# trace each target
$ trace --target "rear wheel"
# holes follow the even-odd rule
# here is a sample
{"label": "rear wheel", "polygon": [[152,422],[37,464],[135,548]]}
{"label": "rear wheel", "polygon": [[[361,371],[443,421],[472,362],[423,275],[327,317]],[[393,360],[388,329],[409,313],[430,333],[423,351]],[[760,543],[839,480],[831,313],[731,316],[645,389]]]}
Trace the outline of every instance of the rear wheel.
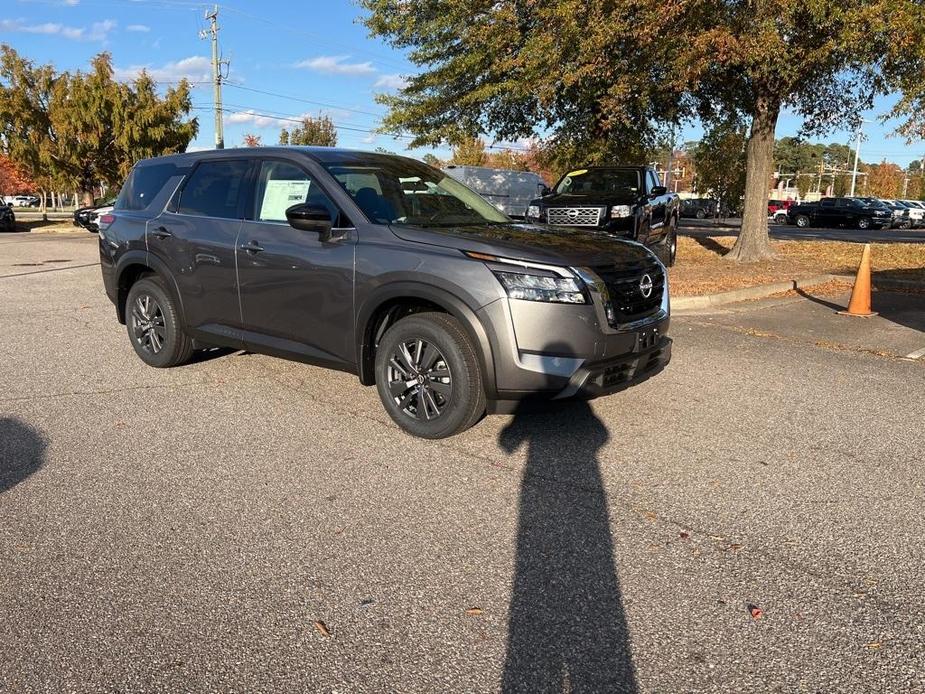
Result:
{"label": "rear wheel", "polygon": [[375,367],[377,389],[386,411],[401,428],[412,435],[432,439],[445,438],[459,433],[472,426],[484,412],[486,407],[484,389],[476,352],[459,322],[450,315],[441,313],[418,313],[400,320],[387,330],[377,349]]}
{"label": "rear wheel", "polygon": [[864,230],[870,228],[871,222],[869,218],[863,218],[863,217],[858,220],[858,228]]}
{"label": "rear wheel", "polygon": [[165,368],[179,365],[189,360],[193,352],[192,340],[183,332],[176,304],[157,277],[152,275],[139,280],[131,288],[128,294],[125,311],[128,335],[137,355],[148,365],[159,368]]}
{"label": "rear wheel", "polygon": [[695,214],[697,219],[704,219],[706,215],[705,211],[702,209],[697,209]]}

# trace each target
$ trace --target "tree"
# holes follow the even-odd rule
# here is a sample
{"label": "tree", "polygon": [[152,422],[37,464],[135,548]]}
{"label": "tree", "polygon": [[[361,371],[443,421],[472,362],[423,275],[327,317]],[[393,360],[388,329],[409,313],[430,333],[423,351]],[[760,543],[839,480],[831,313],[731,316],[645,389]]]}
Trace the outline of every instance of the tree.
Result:
{"label": "tree", "polygon": [[404,50],[421,69],[398,93],[379,97],[391,109],[383,127],[413,134],[412,146],[432,145],[488,132],[506,140],[532,136],[537,129],[551,131],[550,144],[576,164],[637,159],[683,122],[698,118],[707,125],[734,115],[748,126],[745,208],[742,230],[728,258],[754,261],[769,255],[766,206],[777,120],[784,106],[803,117],[805,133],[818,134],[839,127],[853,127],[878,94],[903,93],[893,115],[905,117],[907,137],[925,130],[925,17],[925,6],[908,0],[716,0],[664,2],[660,0],[562,0],[537,4],[513,0],[438,0],[421,4],[394,0],[360,0],[370,14],[364,19],[371,32]]}
{"label": "tree", "polygon": [[280,134],[280,144],[321,146],[334,147],[337,143],[337,132],[336,127],[329,116],[323,114],[317,117],[305,116],[301,124],[289,131],[283,129]]}
{"label": "tree", "polygon": [[883,160],[880,164],[873,165],[868,168],[868,194],[872,196],[890,199],[895,198],[901,194],[902,184],[904,173],[898,165]]}
{"label": "tree", "polygon": [[432,153],[427,153],[421,158],[425,163],[436,168],[443,168],[444,162],[437,157]]}
{"label": "tree", "polygon": [[746,132],[743,124],[733,121],[728,121],[713,126],[705,132],[703,139],[693,148],[692,158],[696,171],[696,190],[702,194],[712,194],[724,207],[738,206],[744,193],[746,174],[745,150],[746,146]]}
{"label": "tree", "polygon": [[261,136],[249,133],[246,133],[243,138],[243,142],[245,147],[258,147],[262,146],[262,140]]}
{"label": "tree", "polygon": [[457,165],[484,166],[487,160],[486,153],[486,146],[484,140],[478,137],[460,138],[453,148],[450,163]]}
{"label": "tree", "polygon": [[117,187],[139,159],[184,151],[198,131],[197,119],[187,119],[191,106],[189,86],[185,79],[159,97],[156,83],[144,72],[129,85],[114,81],[110,54],[101,53],[92,60],[90,72],[57,73],[51,65],[38,66],[21,57],[9,46],[0,47],[0,146],[44,192],[56,188],[78,189],[85,201],[92,200],[94,191],[100,182]]}
{"label": "tree", "polygon": [[36,189],[36,185],[21,168],[8,157],[0,154],[0,193],[8,195],[31,193]]}

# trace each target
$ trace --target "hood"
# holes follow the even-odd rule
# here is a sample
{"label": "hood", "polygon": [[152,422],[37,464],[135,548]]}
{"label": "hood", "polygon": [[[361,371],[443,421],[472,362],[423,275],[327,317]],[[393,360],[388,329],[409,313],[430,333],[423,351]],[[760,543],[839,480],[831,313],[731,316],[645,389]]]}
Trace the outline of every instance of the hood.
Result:
{"label": "hood", "polygon": [[486,224],[445,227],[429,227],[394,225],[389,227],[395,235],[404,240],[460,250],[489,254],[514,259],[560,266],[592,266],[633,265],[653,256],[643,245],[622,239],[602,231],[564,227],[514,223],[510,224]]}
{"label": "hood", "polygon": [[597,194],[591,193],[587,194],[573,193],[562,194],[556,193],[534,200],[530,203],[544,207],[573,206],[588,205],[592,206],[633,205],[639,202],[641,196],[637,193],[627,192],[601,193]]}

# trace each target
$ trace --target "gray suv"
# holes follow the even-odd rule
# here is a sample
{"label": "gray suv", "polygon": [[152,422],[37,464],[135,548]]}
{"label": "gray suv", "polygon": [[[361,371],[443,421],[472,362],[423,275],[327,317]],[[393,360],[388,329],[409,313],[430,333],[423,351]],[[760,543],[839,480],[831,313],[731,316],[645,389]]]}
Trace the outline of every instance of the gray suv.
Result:
{"label": "gray suv", "polygon": [[99,217],[100,251],[105,288],[139,358],[153,367],[171,367],[187,361],[195,349],[222,346],[249,350],[355,373],[363,385],[375,385],[387,412],[400,427],[417,436],[442,439],[467,429],[486,413],[511,412],[533,400],[591,397],[618,391],[661,370],[670,360],[668,281],[664,265],[644,246],[595,231],[515,222],[459,182],[436,169],[404,157],[326,148],[285,147],[197,152],[141,161],[132,170],[111,213]]}

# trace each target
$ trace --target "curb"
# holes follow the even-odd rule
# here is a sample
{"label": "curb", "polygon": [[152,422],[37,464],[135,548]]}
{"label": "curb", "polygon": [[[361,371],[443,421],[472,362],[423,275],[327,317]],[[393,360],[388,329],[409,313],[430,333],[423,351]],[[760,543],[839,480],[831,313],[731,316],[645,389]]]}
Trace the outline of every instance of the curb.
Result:
{"label": "curb", "polygon": [[826,274],[812,277],[756,286],[709,295],[671,298],[671,309],[681,311],[708,308],[749,300],[763,298],[779,293],[822,284],[832,281],[853,281],[853,275],[844,275]]}

